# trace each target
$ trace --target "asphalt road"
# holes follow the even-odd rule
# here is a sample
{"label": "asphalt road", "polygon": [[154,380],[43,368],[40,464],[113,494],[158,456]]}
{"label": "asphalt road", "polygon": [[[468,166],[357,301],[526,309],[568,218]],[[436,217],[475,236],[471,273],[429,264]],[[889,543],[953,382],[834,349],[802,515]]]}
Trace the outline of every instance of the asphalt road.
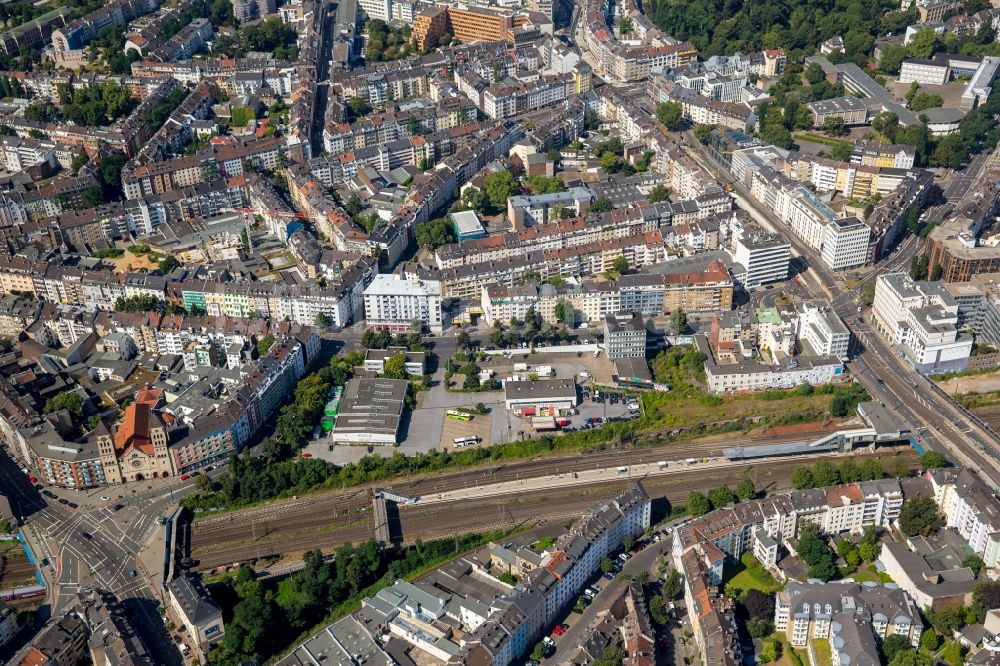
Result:
{"label": "asphalt road", "polygon": [[[155,595],[141,575],[131,576],[130,572],[136,568],[136,556],[153,523],[153,516],[171,504],[171,495],[162,489],[138,493],[130,499],[137,517],[133,523],[124,529],[110,518],[110,510],[101,506],[82,507],[74,511],[56,503],[49,505],[31,484],[12,459],[5,453],[0,453],[0,487],[10,502],[14,512],[41,541],[58,544],[58,551],[38,553],[39,558],[48,557],[51,565],[43,571],[51,587],[49,598],[51,616],[56,616],[74,601],[76,593],[83,587],[93,585],[115,594],[130,612],[131,619],[151,652],[157,656],[158,663],[170,666],[182,664],[180,656],[156,611]],[[167,493],[164,498],[157,493]]]}
{"label": "asphalt road", "polygon": [[665,537],[658,543],[653,543],[629,558],[620,571],[611,581],[605,580],[599,570],[590,584],[597,582],[602,588],[600,592],[582,613],[574,618],[571,610],[567,611],[572,621],[568,630],[561,637],[552,637],[557,649],[542,663],[549,664],[566,663],[577,647],[588,638],[588,627],[597,617],[600,612],[606,609],[619,590],[630,581],[626,576],[635,576],[644,571],[651,572],[659,555],[665,555],[669,558],[671,540]]}

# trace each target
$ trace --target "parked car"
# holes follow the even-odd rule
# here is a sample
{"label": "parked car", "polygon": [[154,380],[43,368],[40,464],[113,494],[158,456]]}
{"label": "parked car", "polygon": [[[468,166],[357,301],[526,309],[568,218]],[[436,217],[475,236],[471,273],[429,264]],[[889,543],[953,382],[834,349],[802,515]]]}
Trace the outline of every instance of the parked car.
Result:
{"label": "parked car", "polygon": [[615,575],[611,572],[608,572],[604,573],[603,578],[607,580],[613,580]]}
{"label": "parked car", "polygon": [[79,505],[73,502],[69,502],[68,501],[67,506],[72,509],[77,509]]}
{"label": "parked car", "polygon": [[565,633],[565,629],[564,629],[560,626],[557,625],[552,631],[552,635],[557,636],[561,636]]}
{"label": "parked car", "polygon": [[69,500],[68,500],[64,498],[58,498],[57,500],[60,504],[67,505],[69,504]]}

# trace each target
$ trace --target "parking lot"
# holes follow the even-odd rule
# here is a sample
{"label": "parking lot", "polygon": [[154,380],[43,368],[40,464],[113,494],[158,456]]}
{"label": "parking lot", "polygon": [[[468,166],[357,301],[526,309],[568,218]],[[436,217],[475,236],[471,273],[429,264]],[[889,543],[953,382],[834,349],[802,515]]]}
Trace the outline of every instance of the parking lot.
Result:
{"label": "parking lot", "polygon": [[580,384],[592,383],[610,385],[613,381],[614,367],[603,352],[596,358],[590,353],[566,353],[544,352],[532,354],[512,349],[510,356],[503,354],[492,354],[488,360],[479,362],[481,368],[493,370],[497,379],[504,379],[515,374],[515,365],[526,364],[529,369],[516,374],[532,374],[540,366],[548,366],[554,369],[554,378],[563,378],[576,377]]}
{"label": "parking lot", "polygon": [[[402,440],[397,447],[374,446],[371,453],[387,457],[398,451],[407,456],[433,449],[451,449],[455,438],[475,435],[482,438],[480,446],[509,442],[535,433],[529,422],[513,415],[505,410],[503,391],[473,392],[446,391],[443,380],[444,363],[440,361],[430,389],[417,394],[417,409],[407,415],[401,433]],[[540,365],[552,367],[554,378],[575,378],[586,395],[593,384],[611,385],[614,369],[603,350],[596,359],[591,352],[555,352],[523,353],[519,350],[512,350],[511,357],[498,353],[477,362],[482,369],[493,370],[497,379],[503,380],[514,375],[515,364],[526,364],[528,369],[516,373],[529,376],[537,372]],[[624,403],[598,402],[587,399],[579,407],[579,414],[568,416],[572,430],[595,426],[593,419],[614,419],[628,416],[628,410]],[[306,451],[314,456],[336,464],[354,462],[369,453],[367,446],[330,446],[329,437],[323,436],[308,445]],[[482,403],[489,409],[487,416],[477,415],[470,423],[446,418],[446,411],[457,407],[474,408],[477,403]]]}
{"label": "parking lot", "polygon": [[491,414],[475,415],[471,421],[465,421],[449,418],[446,413],[441,416],[443,420],[441,431],[440,444],[441,450],[451,450],[456,448],[454,443],[457,438],[479,437],[479,444],[469,444],[464,446],[486,446],[490,445],[491,429]]}

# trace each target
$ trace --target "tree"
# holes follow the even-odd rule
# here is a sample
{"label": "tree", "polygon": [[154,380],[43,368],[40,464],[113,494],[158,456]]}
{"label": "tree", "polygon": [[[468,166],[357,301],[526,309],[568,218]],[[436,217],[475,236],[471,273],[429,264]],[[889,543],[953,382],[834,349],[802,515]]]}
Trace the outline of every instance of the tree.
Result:
{"label": "tree", "polygon": [[697,124],[693,131],[694,136],[703,144],[707,144],[709,138],[712,132],[715,128],[715,125],[707,124]]}
{"label": "tree", "polygon": [[871,125],[873,130],[882,134],[891,140],[896,139],[896,134],[899,128],[899,120],[897,114],[890,112],[881,112],[873,118]]}
{"label": "tree", "polygon": [[859,546],[858,552],[863,561],[870,563],[874,562],[878,558],[879,552],[877,546],[873,544],[864,543]]}
{"label": "tree", "polygon": [[965,609],[962,603],[956,602],[943,607],[936,611],[930,610],[925,611],[925,615],[933,628],[944,636],[950,636],[964,625],[965,619]]}
{"label": "tree", "polygon": [[683,593],[683,577],[677,569],[671,569],[670,573],[662,585],[661,592],[664,597],[668,599],[675,599],[680,597]]}
{"label": "tree", "polygon": [[517,183],[513,176],[506,170],[491,172],[484,180],[484,188],[486,196],[493,207],[498,210],[505,210],[507,205],[507,201],[518,189]]}
{"label": "tree", "polygon": [[756,487],[753,481],[749,476],[745,476],[736,487],[735,492],[739,499],[744,501],[752,499],[756,496],[757,492]]}
{"label": "tree", "polygon": [[901,532],[907,536],[915,536],[920,535],[927,536],[936,531],[941,521],[937,506],[933,498],[918,496],[906,498],[901,508],[898,520]]}
{"label": "tree", "polygon": [[842,136],[848,133],[842,117],[836,117],[834,118],[826,118],[820,128],[825,133],[832,136]]}
{"label": "tree", "polygon": [[162,274],[166,275],[181,265],[180,261],[176,259],[173,255],[168,255],[158,261],[158,268]]}
{"label": "tree", "polygon": [[949,464],[948,460],[938,451],[928,450],[921,457],[921,467],[925,470],[947,467]]}
{"label": "tree", "polygon": [[455,242],[454,231],[453,225],[446,218],[436,218],[423,224],[417,225],[415,233],[417,243],[422,249],[431,250]]}
{"label": "tree", "polygon": [[675,335],[679,335],[685,332],[687,329],[688,322],[686,313],[682,308],[678,308],[670,314],[669,321],[669,325],[671,332]]}
{"label": "tree", "polygon": [[825,74],[821,66],[817,63],[812,63],[805,69],[805,77],[807,82],[811,84],[817,84],[823,82],[825,79]]}
{"label": "tree", "polygon": [[651,189],[647,199],[650,203],[657,203],[667,201],[669,201],[670,189],[661,184],[657,184]]}
{"label": "tree", "polygon": [[614,567],[611,559],[607,557],[603,557],[600,563],[600,567],[603,573],[608,573],[612,571]]}
{"label": "tree", "polygon": [[571,326],[574,322],[575,316],[574,308],[569,302],[562,298],[557,300],[555,307],[554,305],[553,313],[557,321],[567,326]]}
{"label": "tree", "polygon": [[892,662],[895,656],[901,652],[911,649],[909,641],[906,637],[900,634],[887,635],[882,643],[881,650],[886,662]]}
{"label": "tree", "polygon": [[199,492],[210,492],[213,486],[212,479],[206,474],[202,474],[195,478],[194,485]]}
{"label": "tree", "polygon": [[534,174],[529,176],[525,179],[533,194],[547,194],[561,192],[565,190],[567,186],[558,178]]}
{"label": "tree", "polygon": [[924,28],[917,32],[912,38],[908,46],[911,57],[925,59],[929,58],[933,55],[937,41],[937,36],[933,28]]}
{"label": "tree", "polygon": [[713,489],[709,492],[708,497],[714,509],[715,508],[720,508],[734,502],[738,499],[736,495],[727,485],[724,485]]}
{"label": "tree", "polygon": [[763,648],[759,655],[759,661],[764,664],[776,661],[781,657],[783,646],[782,642],[773,637],[769,637],[763,640]]}
{"label": "tree", "polygon": [[614,207],[612,201],[606,197],[600,197],[593,202],[589,209],[589,212],[594,213],[610,212]]}
{"label": "tree", "polygon": [[65,408],[72,415],[78,418],[82,416],[83,410],[83,399],[77,391],[66,391],[46,401],[44,408],[45,414],[52,414]]}
{"label": "tree", "polygon": [[536,662],[540,662],[544,659],[547,648],[545,642],[538,642],[534,647],[531,653],[531,659]]}
{"label": "tree", "polygon": [[662,596],[656,595],[649,600],[649,610],[652,620],[659,626],[666,626],[669,622],[669,617],[667,613],[666,604]]}
{"label": "tree", "polygon": [[764,620],[769,620],[773,618],[774,614],[774,597],[759,590],[752,588],[746,592],[742,602],[750,616]]}
{"label": "tree", "polygon": [[798,555],[809,567],[809,577],[816,578],[825,582],[834,576],[836,571],[833,560],[833,554],[823,539],[818,534],[818,529],[800,531],[800,536],[798,548]]}
{"label": "tree", "polygon": [[405,367],[406,361],[406,357],[404,353],[400,352],[391,356],[385,360],[384,365],[383,376],[392,379],[406,379],[407,375]]}
{"label": "tree", "polygon": [[757,617],[750,617],[746,624],[748,632],[752,638],[758,639],[763,638],[772,634],[774,629],[773,624],[770,620]]}
{"label": "tree", "polygon": [[894,75],[899,73],[902,62],[907,56],[907,47],[900,45],[888,45],[882,49],[882,53],[879,65],[879,70],[887,74]]}
{"label": "tree", "polygon": [[905,478],[911,476],[911,470],[909,462],[905,459],[898,456],[894,456],[884,462],[885,469],[889,476],[893,478]]}
{"label": "tree", "polygon": [[933,629],[924,629],[924,633],[920,634],[920,649],[929,652],[934,652],[941,643]]}
{"label": "tree", "polygon": [[910,104],[910,109],[915,113],[931,108],[941,107],[943,104],[943,98],[939,95],[934,94],[920,93],[914,97]]}
{"label": "tree", "polygon": [[236,107],[231,110],[230,125],[233,127],[244,127],[248,124],[250,120],[254,119],[255,114],[249,109],[245,107]]}
{"label": "tree", "polygon": [[269,334],[264,336],[264,337],[257,341],[256,348],[259,355],[262,356],[266,355],[273,344],[274,343],[274,339],[273,335]]}
{"label": "tree", "polygon": [[82,151],[73,158],[70,169],[75,176],[82,167],[90,161],[90,157],[86,152],[81,150]]}
{"label": "tree", "polygon": [[791,474],[791,481],[793,488],[800,490],[812,488],[816,486],[815,480],[811,471],[808,467],[796,467]]}
{"label": "tree", "polygon": [[831,486],[840,483],[840,477],[837,469],[833,464],[828,461],[823,460],[816,463],[813,467],[812,471],[815,482],[817,486]]}
{"label": "tree", "polygon": [[347,100],[347,105],[352,114],[355,118],[362,117],[371,111],[371,108],[367,101],[359,97],[354,96]]}
{"label": "tree", "polygon": [[971,569],[975,576],[978,576],[982,569],[985,568],[985,563],[982,558],[974,554],[965,558],[962,562],[962,566]]}
{"label": "tree", "polygon": [[120,297],[115,301],[114,310],[118,312],[128,312],[161,311],[163,308],[163,301],[152,295],[136,295],[129,297]]}
{"label": "tree", "polygon": [[709,512],[712,508],[709,499],[704,495],[696,491],[692,491],[688,496],[686,506],[688,513],[696,518]]}
{"label": "tree", "polygon": [[90,187],[83,191],[82,196],[82,202],[85,207],[91,208],[99,206],[105,203],[104,195],[100,187],[94,186],[95,187]]}
{"label": "tree", "polygon": [[973,597],[972,610],[977,614],[977,622],[981,623],[985,621],[986,612],[991,609],[1000,608],[1000,582],[994,581],[983,581],[976,584],[973,593]]}
{"label": "tree", "polygon": [[677,102],[660,102],[656,108],[656,116],[658,121],[670,130],[677,130],[684,122],[682,105]]}
{"label": "tree", "polygon": [[487,204],[487,196],[480,190],[473,187],[468,187],[462,194],[461,200],[468,208],[477,212],[483,212]]}
{"label": "tree", "polygon": [[848,415],[850,411],[850,406],[846,397],[842,395],[835,395],[831,400],[830,412],[832,416],[842,417]]}

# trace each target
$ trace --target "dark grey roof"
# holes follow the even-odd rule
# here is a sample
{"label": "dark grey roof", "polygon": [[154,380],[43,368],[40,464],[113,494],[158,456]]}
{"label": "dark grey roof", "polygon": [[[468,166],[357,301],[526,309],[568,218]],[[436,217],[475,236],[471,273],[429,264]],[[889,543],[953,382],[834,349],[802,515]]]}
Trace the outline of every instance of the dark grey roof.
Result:
{"label": "dark grey roof", "polygon": [[173,595],[177,600],[190,622],[195,625],[200,625],[216,617],[221,617],[221,609],[197,574],[186,574],[168,583],[168,587]]}

